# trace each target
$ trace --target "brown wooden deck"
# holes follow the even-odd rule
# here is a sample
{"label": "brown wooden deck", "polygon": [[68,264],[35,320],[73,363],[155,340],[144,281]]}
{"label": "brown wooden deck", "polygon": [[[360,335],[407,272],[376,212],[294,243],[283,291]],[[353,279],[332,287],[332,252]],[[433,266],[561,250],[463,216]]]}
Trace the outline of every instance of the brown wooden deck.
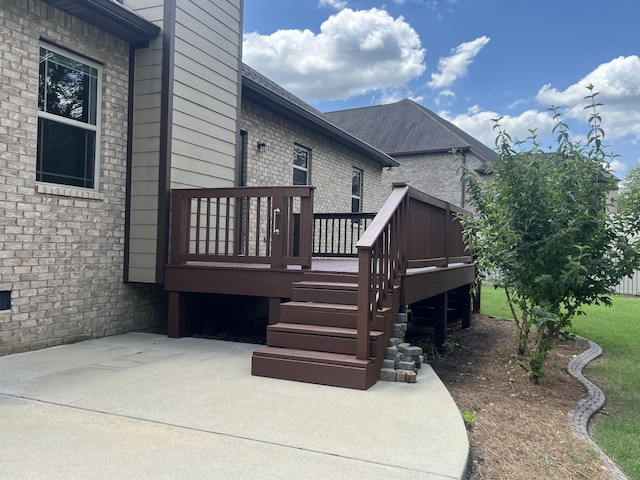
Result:
{"label": "brown wooden deck", "polygon": [[272,187],[202,190],[177,190],[172,193],[173,208],[171,262],[165,268],[165,288],[169,293],[169,336],[184,336],[186,321],[184,293],[192,292],[269,297],[269,322],[266,347],[253,353],[252,372],[257,375],[365,389],[377,380],[397,313],[406,306],[428,300],[437,307],[440,338],[443,342],[448,292],[462,293],[464,312],[463,324],[468,325],[470,312],[469,289],[475,278],[475,268],[464,250],[461,227],[455,215],[460,209],[403,185],[396,185],[390,197],[378,214],[313,214],[313,187]]}

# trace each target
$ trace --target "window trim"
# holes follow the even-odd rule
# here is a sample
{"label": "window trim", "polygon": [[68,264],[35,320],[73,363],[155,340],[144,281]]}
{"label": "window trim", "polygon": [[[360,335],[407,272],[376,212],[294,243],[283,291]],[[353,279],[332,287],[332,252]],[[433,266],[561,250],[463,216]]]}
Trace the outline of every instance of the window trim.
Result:
{"label": "window trim", "polygon": [[[293,158],[292,160],[293,164],[293,173],[295,174],[295,170],[304,171],[306,179],[306,184],[295,184],[294,181],[295,175],[291,175],[293,176],[292,181],[292,185],[311,185],[311,149],[300,144],[294,143]],[[299,149],[307,153],[307,164],[306,168],[296,165],[294,161],[296,153],[296,149]]]}
{"label": "window trim", "polygon": [[[43,48],[54,53],[80,63],[96,70],[95,125],[90,122],[83,122],[71,119],[38,109],[37,114],[38,124],[40,119],[47,120],[93,132],[95,135],[95,141],[93,160],[93,188],[52,182],[36,180],[37,184],[54,186],[69,189],[74,189],[92,192],[98,192],[100,187],[99,182],[100,177],[101,159],[102,106],[103,94],[103,66],[96,62],[78,54],[43,41],[38,44],[38,52]],[[36,151],[36,169],[40,152]],[[38,96],[41,94],[38,86]],[[41,134],[38,128],[38,136]],[[38,54],[40,62],[40,52]]]}

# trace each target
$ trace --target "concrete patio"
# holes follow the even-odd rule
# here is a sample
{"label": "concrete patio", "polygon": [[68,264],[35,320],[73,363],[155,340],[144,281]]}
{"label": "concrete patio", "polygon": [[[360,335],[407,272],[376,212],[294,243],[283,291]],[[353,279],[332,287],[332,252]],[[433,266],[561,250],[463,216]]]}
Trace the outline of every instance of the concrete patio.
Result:
{"label": "concrete patio", "polygon": [[469,450],[467,435],[459,411],[447,390],[429,366],[422,366],[415,384],[379,382],[367,391],[362,391],[250,376],[251,352],[259,346],[193,338],[170,339],[163,335],[132,333],[36,351],[0,357],[0,479],[218,479],[361,479],[434,480],[463,478]]}

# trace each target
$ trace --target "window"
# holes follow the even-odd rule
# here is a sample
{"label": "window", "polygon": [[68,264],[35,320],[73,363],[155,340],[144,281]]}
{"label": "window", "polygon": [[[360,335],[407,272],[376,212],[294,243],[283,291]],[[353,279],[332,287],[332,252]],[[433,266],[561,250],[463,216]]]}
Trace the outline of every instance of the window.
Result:
{"label": "window", "polygon": [[9,310],[11,309],[11,291],[0,291],[0,311]]}
{"label": "window", "polygon": [[352,174],[351,209],[352,213],[357,213],[362,212],[362,204],[363,182],[363,171],[353,167]]}
{"label": "window", "polygon": [[94,189],[97,183],[99,132],[101,78],[99,66],[62,50],[49,46],[41,46],[40,51],[38,95],[38,130],[36,180],[42,182]]}
{"label": "window", "polygon": [[298,145],[294,145],[293,172],[293,185],[309,185],[309,169],[310,151],[306,148]]}

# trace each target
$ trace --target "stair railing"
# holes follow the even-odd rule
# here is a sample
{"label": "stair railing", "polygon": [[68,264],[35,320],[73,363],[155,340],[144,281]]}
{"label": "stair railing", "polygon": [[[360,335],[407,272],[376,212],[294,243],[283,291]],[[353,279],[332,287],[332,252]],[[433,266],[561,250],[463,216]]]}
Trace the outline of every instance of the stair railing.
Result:
{"label": "stair railing", "polygon": [[472,261],[466,252],[462,236],[462,227],[456,213],[470,213],[463,209],[414,189],[404,183],[395,183],[390,195],[356,245],[358,253],[358,309],[356,355],[358,359],[366,360],[370,358],[370,326],[378,310],[382,308],[408,268],[445,267],[451,263]]}

